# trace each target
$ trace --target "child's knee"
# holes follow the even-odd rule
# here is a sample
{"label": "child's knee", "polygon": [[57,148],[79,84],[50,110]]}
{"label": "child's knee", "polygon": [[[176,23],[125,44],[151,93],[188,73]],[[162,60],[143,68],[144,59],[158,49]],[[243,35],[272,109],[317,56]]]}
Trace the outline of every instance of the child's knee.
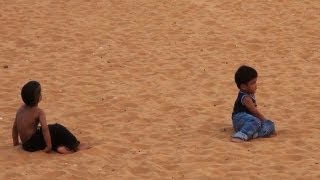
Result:
{"label": "child's knee", "polygon": [[252,118],[251,123],[253,125],[257,127],[257,128],[261,127],[262,123],[261,122],[258,118]]}
{"label": "child's knee", "polygon": [[259,131],[259,137],[266,137],[272,135],[275,131],[275,127],[274,122],[273,122],[270,120],[265,120],[264,122],[263,120],[261,127]]}
{"label": "child's knee", "polygon": [[273,121],[269,120],[264,120],[266,121],[262,123],[269,128],[271,130],[273,131],[271,132],[275,131],[275,125]]}

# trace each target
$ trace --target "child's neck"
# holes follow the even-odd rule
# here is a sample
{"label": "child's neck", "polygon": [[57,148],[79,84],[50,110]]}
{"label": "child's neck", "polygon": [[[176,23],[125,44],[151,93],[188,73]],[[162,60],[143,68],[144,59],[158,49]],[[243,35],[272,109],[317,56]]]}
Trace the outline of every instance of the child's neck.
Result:
{"label": "child's neck", "polygon": [[29,106],[25,104],[24,103],[24,107],[30,109],[39,107],[38,106],[38,104],[34,106]]}
{"label": "child's neck", "polygon": [[251,95],[254,95],[254,93],[251,93],[245,90],[240,89],[241,92]]}

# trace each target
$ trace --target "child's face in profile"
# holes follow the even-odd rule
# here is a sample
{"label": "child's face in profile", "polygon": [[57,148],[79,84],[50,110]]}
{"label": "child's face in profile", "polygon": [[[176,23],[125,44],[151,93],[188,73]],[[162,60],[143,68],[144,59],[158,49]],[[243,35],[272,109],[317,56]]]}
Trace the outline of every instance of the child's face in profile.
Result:
{"label": "child's face in profile", "polygon": [[248,83],[243,86],[243,90],[250,94],[255,94],[255,93],[257,89],[257,78],[253,78],[255,79],[250,80]]}
{"label": "child's face in profile", "polygon": [[41,102],[42,98],[42,94],[40,94],[39,99],[39,104]]}

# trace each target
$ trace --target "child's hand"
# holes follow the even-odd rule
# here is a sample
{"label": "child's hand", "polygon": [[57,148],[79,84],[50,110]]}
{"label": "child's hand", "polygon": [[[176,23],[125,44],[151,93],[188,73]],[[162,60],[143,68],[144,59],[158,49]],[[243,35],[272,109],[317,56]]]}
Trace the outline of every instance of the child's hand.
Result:
{"label": "child's hand", "polygon": [[46,153],[50,153],[50,152],[52,148],[47,146],[46,147],[43,151]]}

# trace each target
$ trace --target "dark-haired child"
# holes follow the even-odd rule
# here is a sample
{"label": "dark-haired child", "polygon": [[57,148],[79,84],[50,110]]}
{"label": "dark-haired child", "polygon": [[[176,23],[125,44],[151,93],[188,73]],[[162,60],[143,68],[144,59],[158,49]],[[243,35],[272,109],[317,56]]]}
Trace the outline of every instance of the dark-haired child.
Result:
{"label": "dark-haired child", "polygon": [[258,75],[257,71],[253,68],[245,65],[239,67],[235,74],[235,80],[236,84],[239,89],[238,95],[234,105],[232,116],[232,122],[235,133],[232,137],[232,141],[236,142],[240,142],[247,141],[253,138],[264,137],[270,136],[275,132],[275,128],[274,123],[270,120],[266,119],[264,115],[257,109],[257,105],[256,101],[255,94],[257,87],[257,81]]}
{"label": "dark-haired child", "polygon": [[[35,81],[31,81],[24,85],[21,91],[21,96],[24,103],[17,111],[12,130],[13,145],[15,146],[19,145],[19,136],[22,143],[22,148],[27,151],[31,152],[41,150],[48,153],[52,150],[64,154],[75,152],[79,150],[91,148],[85,144],[81,144],[76,138],[68,129],[63,126],[59,124],[53,124],[47,125],[46,117],[44,111],[38,107],[38,104],[42,99],[40,82]],[[41,126],[38,126],[40,122]]]}

